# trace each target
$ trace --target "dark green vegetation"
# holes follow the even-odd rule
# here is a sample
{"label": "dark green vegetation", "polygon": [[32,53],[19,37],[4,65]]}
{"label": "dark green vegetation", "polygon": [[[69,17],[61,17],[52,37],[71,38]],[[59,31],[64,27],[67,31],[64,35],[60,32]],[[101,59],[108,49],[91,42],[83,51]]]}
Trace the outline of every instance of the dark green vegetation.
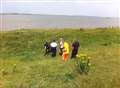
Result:
{"label": "dark green vegetation", "polygon": [[[73,29],[75,30],[70,29],[72,30],[21,30],[17,31],[1,32],[0,35],[0,88],[120,88],[120,30],[118,29],[109,29],[85,30]],[[74,60],[69,59],[68,62],[64,63],[59,55],[58,54],[56,58],[52,58],[49,56],[43,56],[43,44],[45,40],[49,40],[54,39],[54,37],[57,41],[60,37],[62,37],[70,44],[76,38],[80,40],[81,48],[80,46],[79,53],[84,53],[90,56],[92,58],[90,59],[91,65],[90,70],[88,74],[80,74],[75,71],[74,64]]]}

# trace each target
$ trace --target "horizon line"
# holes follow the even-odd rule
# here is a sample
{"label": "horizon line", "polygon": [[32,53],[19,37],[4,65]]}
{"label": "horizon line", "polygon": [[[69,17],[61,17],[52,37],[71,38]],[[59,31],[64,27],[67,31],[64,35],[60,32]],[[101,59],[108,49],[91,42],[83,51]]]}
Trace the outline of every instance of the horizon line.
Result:
{"label": "horizon line", "polygon": [[89,15],[74,15],[62,14],[44,14],[40,13],[42,14],[38,13],[21,13],[13,12],[9,13],[3,12],[5,13],[0,13],[0,15],[4,14],[2,15],[8,15],[6,14],[11,15],[50,15],[63,16],[83,16],[90,17],[94,17],[107,18],[120,18],[120,17],[118,17],[112,16],[114,17],[110,16],[101,16]]}

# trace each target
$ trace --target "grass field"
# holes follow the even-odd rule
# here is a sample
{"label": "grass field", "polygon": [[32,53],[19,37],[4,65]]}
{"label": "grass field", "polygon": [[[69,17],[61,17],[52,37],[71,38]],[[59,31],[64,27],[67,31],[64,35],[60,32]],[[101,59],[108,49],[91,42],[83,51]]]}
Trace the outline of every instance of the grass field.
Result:
{"label": "grass field", "polygon": [[[120,88],[120,30],[116,28],[112,28],[114,29],[104,29],[82,30],[77,29],[65,30],[54,30],[56,29],[50,30],[20,30],[5,32],[1,32],[0,35],[0,88]],[[63,62],[61,58],[58,54],[56,58],[51,58],[51,56],[43,56],[44,52],[43,48],[43,44],[45,40],[50,40],[54,39],[58,40],[62,36],[71,46],[71,42],[75,39],[79,39],[80,41],[80,45],[79,54],[82,53],[88,54],[91,58],[90,60],[91,64],[90,70],[88,74],[79,74],[75,69],[74,64],[74,60],[69,59],[67,62]]]}

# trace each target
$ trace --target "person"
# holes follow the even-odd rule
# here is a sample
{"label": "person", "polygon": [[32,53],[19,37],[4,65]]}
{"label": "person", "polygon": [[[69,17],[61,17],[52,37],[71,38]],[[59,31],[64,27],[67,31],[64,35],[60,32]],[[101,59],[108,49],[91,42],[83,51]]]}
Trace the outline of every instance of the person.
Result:
{"label": "person", "polygon": [[59,47],[59,55],[62,55],[63,53],[64,42],[63,38],[60,38]]}
{"label": "person", "polygon": [[72,50],[71,59],[74,58],[76,58],[77,53],[78,55],[78,50],[80,45],[78,40],[75,40],[72,44]]}
{"label": "person", "polygon": [[44,56],[50,53],[50,43],[46,41],[44,44],[45,51]]}
{"label": "person", "polygon": [[51,49],[51,53],[52,57],[55,57],[56,56],[57,48],[57,44],[55,40],[53,40],[50,44]]}
{"label": "person", "polygon": [[69,52],[69,44],[66,42],[64,42],[63,55],[62,53],[63,58],[63,62],[64,60],[65,62],[68,60]]}

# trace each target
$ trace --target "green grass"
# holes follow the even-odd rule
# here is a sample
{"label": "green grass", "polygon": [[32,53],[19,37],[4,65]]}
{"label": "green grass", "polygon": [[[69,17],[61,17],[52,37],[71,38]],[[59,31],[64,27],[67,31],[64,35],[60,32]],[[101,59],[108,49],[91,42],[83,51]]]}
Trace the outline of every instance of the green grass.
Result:
{"label": "green grass", "polygon": [[[114,29],[104,29],[82,30],[77,29],[65,30],[66,29],[61,30],[20,30],[5,32],[1,32],[0,35],[0,88],[120,88],[120,30],[116,28],[112,28]],[[43,44],[45,40],[50,40],[54,39],[59,40],[60,37],[63,37],[71,46],[71,42],[75,39],[79,39],[80,40],[80,44],[81,46],[79,50],[79,53],[85,53],[91,56],[91,61],[90,59],[91,65],[90,70],[88,74],[80,74],[75,71],[74,62],[75,61],[70,59],[66,62],[63,62],[61,56],[57,55],[57,57],[53,58],[50,57],[52,56],[43,56],[44,51],[43,48]]]}

